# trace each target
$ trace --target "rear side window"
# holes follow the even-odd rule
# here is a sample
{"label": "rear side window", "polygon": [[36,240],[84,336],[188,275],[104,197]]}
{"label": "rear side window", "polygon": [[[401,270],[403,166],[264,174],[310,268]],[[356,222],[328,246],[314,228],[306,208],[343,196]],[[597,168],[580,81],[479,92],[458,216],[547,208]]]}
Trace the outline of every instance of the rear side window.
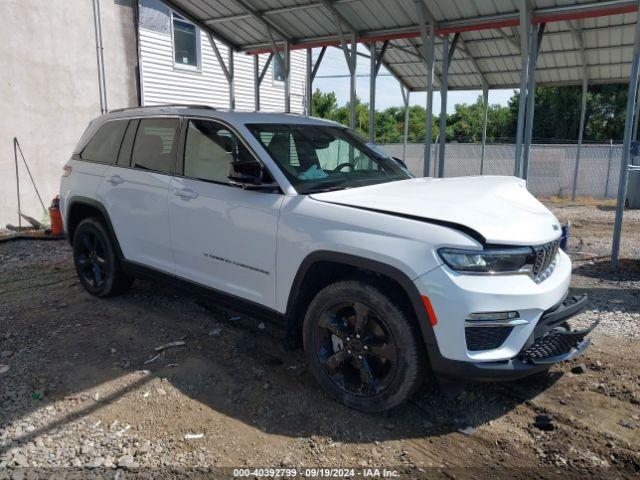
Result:
{"label": "rear side window", "polygon": [[89,141],[83,150],[80,156],[82,160],[108,164],[114,163],[118,154],[127,122],[125,119],[118,121],[109,121],[100,127]]}
{"label": "rear side window", "polygon": [[131,166],[135,168],[163,173],[172,173],[175,158],[178,128],[179,124],[178,119],[161,118],[141,119],[140,121],[133,148],[131,160]]}

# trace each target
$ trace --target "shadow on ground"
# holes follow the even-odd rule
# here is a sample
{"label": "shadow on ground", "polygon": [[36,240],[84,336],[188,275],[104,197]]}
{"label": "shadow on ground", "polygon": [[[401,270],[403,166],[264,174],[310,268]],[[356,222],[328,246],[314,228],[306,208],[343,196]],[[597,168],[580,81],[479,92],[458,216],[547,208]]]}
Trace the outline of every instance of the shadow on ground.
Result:
{"label": "shadow on ground", "polygon": [[[552,385],[562,374],[553,373],[507,384],[483,384],[467,386],[454,398],[448,397],[432,378],[410,402],[384,414],[365,414],[348,409],[326,396],[305,368],[303,352],[285,350],[280,329],[208,304],[204,308],[200,299],[157,283],[138,280],[128,294],[113,299],[99,299],[89,296],[69,274],[73,274],[70,265],[62,265],[56,274],[64,280],[39,286],[38,267],[26,269],[20,274],[29,280],[11,282],[11,288],[0,290],[0,298],[6,305],[0,317],[0,352],[10,351],[10,356],[0,362],[10,364],[11,370],[0,378],[1,427],[17,422],[34,409],[42,409],[54,401],[78,402],[79,408],[41,429],[24,432],[13,439],[13,445],[26,443],[71,421],[115,405],[132,392],[145,390],[145,385],[162,379],[206,408],[200,415],[185,415],[185,421],[205,421],[208,411],[215,411],[265,433],[293,437],[330,436],[335,442],[354,442],[438,436],[466,427],[476,427],[500,417]],[[182,416],[182,403],[148,411],[140,405],[140,417],[163,423],[165,433],[184,430],[185,425],[173,425],[172,417]],[[159,358],[146,364],[155,354],[154,347],[180,339],[187,345],[168,349]],[[93,394],[126,375],[136,375],[135,379],[98,397]]]}

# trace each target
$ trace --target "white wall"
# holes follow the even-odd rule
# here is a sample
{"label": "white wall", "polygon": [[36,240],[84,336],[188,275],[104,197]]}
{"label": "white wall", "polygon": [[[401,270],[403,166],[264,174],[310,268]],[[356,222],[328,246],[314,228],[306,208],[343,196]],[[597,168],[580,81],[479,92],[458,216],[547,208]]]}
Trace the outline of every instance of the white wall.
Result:
{"label": "white wall", "polygon": [[[153,0],[141,3],[140,49],[143,97],[143,105],[150,105],[172,103],[186,103],[205,104],[220,108],[229,108],[229,93],[227,80],[205,33],[200,31],[201,57],[201,71],[187,70],[174,67],[172,39],[167,8]],[[236,110],[252,111],[255,109],[254,98],[254,63],[253,56],[242,53],[235,53],[234,58]],[[303,113],[304,107],[306,50],[291,51],[291,112]],[[284,82],[273,81],[273,63],[272,61],[261,85],[260,96],[261,110],[284,112]],[[216,41],[223,59],[228,60],[228,49]],[[264,54],[260,56],[260,70],[267,59],[268,55]]]}
{"label": "white wall", "polygon": [[[62,168],[89,121],[100,114],[100,104],[92,4],[92,0],[0,0],[0,17],[4,20],[0,32],[0,227],[18,222],[12,138],[18,137],[46,207],[57,193]],[[135,31],[131,0],[101,0],[102,23],[108,105],[109,109],[137,105],[135,65],[136,59]],[[24,166],[20,165],[22,211],[40,220],[42,211]]]}

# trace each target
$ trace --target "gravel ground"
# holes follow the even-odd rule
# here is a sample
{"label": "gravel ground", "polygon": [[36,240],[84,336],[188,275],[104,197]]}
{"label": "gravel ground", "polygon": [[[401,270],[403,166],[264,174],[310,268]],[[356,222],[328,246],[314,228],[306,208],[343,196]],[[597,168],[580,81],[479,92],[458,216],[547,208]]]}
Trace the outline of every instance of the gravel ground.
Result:
{"label": "gravel ground", "polygon": [[[592,334],[593,346],[579,359],[553,367],[549,373],[513,383],[474,385],[444,389],[430,379],[411,401],[386,414],[372,415],[352,411],[327,398],[306,370],[302,353],[283,350],[282,331],[159,284],[137,280],[129,294],[105,301],[86,295],[76,280],[70,249],[65,242],[19,241],[0,243],[0,478],[31,476],[125,477],[172,478],[198,475],[232,477],[232,467],[350,467],[363,476],[366,468],[388,468],[403,478],[552,478],[637,478],[640,473],[640,373],[637,364],[640,329],[639,212],[626,213],[622,271],[612,274],[607,267],[613,212],[608,204],[582,204],[574,206],[551,200],[548,204],[562,219],[572,222],[573,292],[590,294],[592,306],[573,322],[577,325],[601,321]],[[178,340],[185,344],[167,349],[156,358],[154,347]]]}

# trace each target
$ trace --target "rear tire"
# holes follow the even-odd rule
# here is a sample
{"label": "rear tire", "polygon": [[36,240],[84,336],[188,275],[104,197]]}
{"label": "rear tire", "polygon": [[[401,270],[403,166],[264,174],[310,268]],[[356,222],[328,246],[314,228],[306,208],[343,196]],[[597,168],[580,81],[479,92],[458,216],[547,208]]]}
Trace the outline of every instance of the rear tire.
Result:
{"label": "rear tire", "polygon": [[91,217],[82,220],[74,232],[73,243],[74,264],[81,284],[91,294],[98,297],[107,297],[116,295],[126,292],[133,282],[133,278],[123,272],[117,258],[112,240],[101,220],[97,217]]}
{"label": "rear tire", "polygon": [[304,349],[311,372],[329,395],[350,407],[364,412],[381,412],[395,407],[411,396],[423,384],[426,367],[426,355],[411,314],[402,307],[401,302],[384,293],[382,288],[365,280],[352,279],[337,282],[322,289],[311,302],[305,316],[303,328]]}

